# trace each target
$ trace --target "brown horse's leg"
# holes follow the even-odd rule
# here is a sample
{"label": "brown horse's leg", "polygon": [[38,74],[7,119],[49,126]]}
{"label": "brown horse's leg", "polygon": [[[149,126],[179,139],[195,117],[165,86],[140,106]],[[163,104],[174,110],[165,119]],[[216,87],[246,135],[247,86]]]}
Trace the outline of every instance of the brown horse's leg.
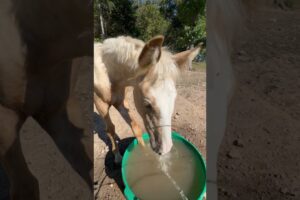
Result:
{"label": "brown horse's leg", "polygon": [[92,193],[93,187],[93,161],[93,138],[91,134],[92,130],[85,127],[85,123],[83,121],[82,114],[79,106],[74,99],[69,99],[65,108],[55,113],[47,113],[43,112],[41,115],[33,116],[45,130],[52,138],[59,149],[63,155],[70,164],[75,171],[85,180],[89,187]]}
{"label": "brown horse's leg", "polygon": [[111,149],[115,157],[115,163],[119,163],[122,161],[122,157],[119,151],[119,148],[117,143],[116,142],[116,138],[115,127],[111,120],[109,113],[109,111],[110,105],[107,103],[103,101],[94,93],[94,102],[97,109],[101,117],[105,120],[107,133],[112,145],[112,149]]}
{"label": "brown horse's leg", "polygon": [[138,124],[135,116],[133,112],[129,109],[129,105],[127,101],[127,94],[126,96],[127,91],[125,88],[121,94],[120,92],[119,98],[120,96],[120,101],[115,103],[114,105],[118,110],[121,114],[125,121],[128,123],[132,130],[134,134],[134,135],[137,139],[139,144],[140,144],[143,146],[145,145],[142,136],[142,130]]}
{"label": "brown horse's leg", "polygon": [[39,188],[37,179],[33,176],[28,167],[23,154],[18,134],[19,130],[25,119],[19,115],[15,112],[0,105],[0,159],[3,166],[9,178],[10,183],[11,187],[11,199],[16,200],[35,200],[39,199]]}

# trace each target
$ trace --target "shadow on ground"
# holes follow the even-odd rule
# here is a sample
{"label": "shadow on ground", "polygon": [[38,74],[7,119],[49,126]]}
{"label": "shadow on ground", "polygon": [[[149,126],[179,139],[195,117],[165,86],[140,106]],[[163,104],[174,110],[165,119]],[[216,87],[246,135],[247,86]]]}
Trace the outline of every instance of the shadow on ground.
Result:
{"label": "shadow on ground", "polygon": [[[112,145],[110,140],[107,135],[105,130],[106,126],[104,121],[95,111],[93,116],[94,120],[94,131],[103,142],[109,147],[109,151],[106,155],[105,160],[105,172],[108,177],[112,179],[114,179],[115,183],[118,185],[119,189],[123,192],[125,188],[124,189],[124,184],[122,180],[121,165],[122,164],[115,164],[114,161],[114,156],[111,149]],[[135,138],[133,137],[132,137],[121,139],[117,136],[117,141],[121,155],[123,156],[124,153],[127,148]],[[104,182],[105,178],[101,181]],[[103,183],[100,183],[100,188],[102,184]]]}
{"label": "shadow on ground", "polygon": [[8,200],[9,198],[9,183],[8,178],[2,166],[0,164],[0,200]]}

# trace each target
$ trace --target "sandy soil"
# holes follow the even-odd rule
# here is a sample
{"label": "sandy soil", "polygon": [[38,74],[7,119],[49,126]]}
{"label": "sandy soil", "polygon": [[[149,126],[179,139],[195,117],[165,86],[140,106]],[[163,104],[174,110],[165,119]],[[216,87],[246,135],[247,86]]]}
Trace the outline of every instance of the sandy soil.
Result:
{"label": "sandy soil", "polygon": [[219,174],[218,178],[220,199],[234,200],[255,199],[300,199],[300,184],[299,180],[300,150],[299,140],[300,124],[300,106],[299,102],[300,94],[300,70],[299,66],[300,60],[300,41],[299,37],[300,29],[300,10],[285,11],[270,9],[255,12],[252,22],[248,22],[249,32],[238,41],[242,41],[233,55],[234,67],[237,79],[237,87],[229,109],[228,128],[220,150],[218,165]]}
{"label": "sandy soil", "polygon": [[[39,179],[40,194],[41,200],[48,199],[60,200],[89,199],[91,196],[85,183],[77,173],[73,170],[69,164],[61,154],[50,137],[32,118],[28,118],[21,130],[21,142],[25,157],[31,171]],[[108,141],[104,132],[104,124],[95,112],[91,117],[90,112],[92,107],[92,84],[90,80],[92,76],[90,68],[86,66],[92,64],[84,58],[75,60],[74,67],[80,67],[80,77],[76,86],[76,93],[84,110],[84,116],[90,127],[95,122],[94,141],[94,173],[95,181],[94,190],[97,199],[105,199],[120,200],[125,198],[122,193],[123,189],[123,185],[121,178],[120,168],[113,165],[113,157],[106,144]],[[206,125],[206,108],[205,104],[206,98],[206,80],[204,71],[184,73],[178,83],[178,95],[173,120],[173,128],[195,144],[200,150],[204,157],[206,157],[206,133],[205,129]],[[125,149],[132,140],[133,136],[129,127],[124,121],[116,110],[112,107],[111,111],[114,123],[116,124],[116,130],[121,140],[120,145],[122,153]],[[132,100],[130,106],[134,109]]]}
{"label": "sandy soil", "polygon": [[[205,158],[206,156],[206,76],[205,71],[201,71],[185,72],[178,82],[177,87],[178,96],[176,101],[174,114],[172,119],[173,129],[177,131],[197,146]],[[95,166],[94,170],[95,182],[95,195],[96,199],[115,200],[120,200],[125,199],[122,192],[123,192],[124,186],[121,179],[120,167],[114,166],[112,153],[106,151],[108,151],[107,145],[105,143],[107,140],[104,130],[104,126],[103,122],[95,112],[94,117],[95,126],[94,147],[94,158]],[[123,153],[126,147],[133,140],[133,135],[129,127],[113,107],[110,112],[116,127],[116,131],[120,138],[121,153]],[[132,98],[132,96],[130,102],[132,108],[134,109]]]}

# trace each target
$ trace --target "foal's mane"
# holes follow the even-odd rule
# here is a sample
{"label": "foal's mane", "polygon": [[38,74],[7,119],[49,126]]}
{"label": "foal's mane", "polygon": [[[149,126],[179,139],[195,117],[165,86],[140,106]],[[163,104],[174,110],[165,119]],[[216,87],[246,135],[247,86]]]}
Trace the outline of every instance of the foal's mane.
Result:
{"label": "foal's mane", "polygon": [[151,71],[152,72],[147,74],[147,79],[154,80],[154,79],[159,80],[163,79],[170,78],[174,80],[178,77],[179,71],[177,66],[175,62],[172,57],[173,56],[171,52],[169,52],[167,48],[163,48],[162,50],[160,59],[158,63],[157,63]]}
{"label": "foal's mane", "polygon": [[[135,73],[139,73],[138,58],[145,44],[143,41],[127,36],[120,36],[116,38],[111,38],[104,41],[102,48],[102,57],[104,61],[106,60],[114,65],[119,67],[124,66]],[[176,79],[178,75],[178,69],[175,62],[172,57],[172,53],[165,47],[162,48],[161,56],[159,60],[149,71],[146,75],[148,80],[159,80],[169,78]]]}

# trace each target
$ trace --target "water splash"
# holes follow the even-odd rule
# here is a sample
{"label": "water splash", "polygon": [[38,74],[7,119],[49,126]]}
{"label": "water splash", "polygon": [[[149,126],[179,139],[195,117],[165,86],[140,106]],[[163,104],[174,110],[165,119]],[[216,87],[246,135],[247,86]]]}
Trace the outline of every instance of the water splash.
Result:
{"label": "water splash", "polygon": [[179,193],[182,199],[184,200],[188,200],[187,196],[185,195],[183,190],[181,189],[177,183],[170,175],[168,171],[169,167],[170,163],[170,159],[171,155],[169,154],[167,154],[163,156],[159,156],[160,166],[161,169],[171,182]]}

